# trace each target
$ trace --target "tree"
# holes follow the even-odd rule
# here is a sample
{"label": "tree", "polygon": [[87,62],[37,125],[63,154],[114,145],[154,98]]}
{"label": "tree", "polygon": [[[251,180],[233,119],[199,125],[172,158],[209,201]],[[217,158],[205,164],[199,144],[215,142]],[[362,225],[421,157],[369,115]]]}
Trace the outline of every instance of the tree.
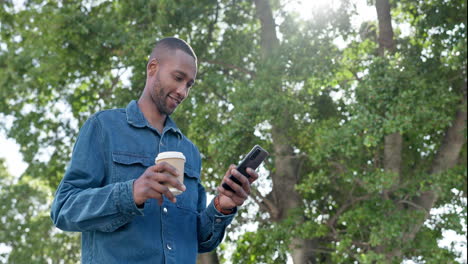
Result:
{"label": "tree", "polygon": [[[41,180],[35,179],[25,175],[18,181],[7,172],[4,161],[0,159],[0,197],[3,202],[0,208],[1,217],[0,242],[2,245],[10,248],[12,250],[7,254],[2,255],[2,259],[8,263],[62,263],[63,260],[67,263],[77,263],[80,257],[79,250],[79,235],[70,233],[59,232],[54,228],[50,220],[49,213],[49,208],[51,201],[51,195],[50,190]],[[47,244],[43,241],[47,238]]]}
{"label": "tree", "polygon": [[[237,263],[284,263],[290,254],[295,263],[338,262],[399,262],[406,258],[419,258],[427,262],[452,262],[456,256],[453,250],[439,248],[437,242],[443,229],[450,229],[463,234],[460,222],[466,215],[466,136],[466,1],[374,1],[379,21],[365,23],[360,32],[351,27],[350,19],[355,11],[352,3],[343,0],[338,8],[315,12],[311,20],[303,21],[293,14],[284,11],[285,1],[206,0],[202,1],[119,1],[92,3],[81,1],[26,1],[24,8],[18,10],[10,0],[0,3],[0,113],[13,118],[13,124],[2,122],[9,135],[20,144],[28,169],[21,179],[36,179],[50,192],[55,189],[64,172],[78,128],[91,113],[104,108],[124,107],[129,100],[138,98],[144,84],[146,60],[153,42],[162,36],[177,35],[188,40],[199,56],[199,70],[196,87],[173,116],[182,131],[198,145],[203,155],[203,180],[208,190],[214,191],[229,163],[234,163],[256,143],[271,151],[271,156],[264,165],[267,185],[253,191],[253,202],[242,208],[232,230],[247,222],[256,223],[257,232],[247,232],[234,241],[226,240],[237,245],[232,260]],[[436,219],[429,210],[448,204],[462,205],[462,215],[449,212]],[[339,49],[335,43],[338,36],[348,42],[347,48]],[[412,31],[405,36],[396,26],[407,25]],[[76,250],[76,238],[61,242]],[[43,197],[43,192],[33,187],[32,196]],[[19,233],[13,234],[7,241],[18,241]],[[252,209],[259,208],[260,212],[251,215]],[[217,252],[227,252],[223,245]]]}
{"label": "tree", "polygon": [[[271,197],[275,197],[275,185],[282,186],[283,197],[272,202],[280,205],[293,200],[286,208],[298,208],[304,200],[304,211],[281,223],[282,227],[267,225],[264,232],[248,233],[238,244],[237,260],[247,263],[275,261],[275,255],[258,254],[258,248],[265,246],[267,252],[288,250],[278,240],[300,248],[291,252],[296,263],[343,262],[354,260],[361,262],[400,262],[404,258],[421,258],[431,262],[448,262],[454,259],[453,252],[438,248],[436,242],[441,236],[441,229],[448,228],[463,232],[459,222],[466,214],[465,210],[459,219],[452,211],[438,221],[431,218],[430,209],[449,203],[460,204],[464,209],[466,201],[459,196],[466,187],[466,141],[466,71],[465,50],[459,50],[466,42],[466,2],[406,3],[399,6],[400,22],[410,13],[418,33],[403,39],[399,46],[394,39],[389,1],[376,1],[379,29],[378,43],[372,43],[371,39],[353,42],[343,53],[342,71],[337,73],[333,82],[340,84],[334,87],[345,93],[344,105],[335,104],[335,109],[341,113],[334,116],[313,116],[314,125],[307,126],[307,133],[297,135],[306,139],[297,145],[297,136],[275,137],[275,124],[271,129],[276,159],[280,158],[285,164],[276,163],[272,175],[274,187]],[[434,28],[423,22],[427,10],[437,13],[443,10],[447,16],[438,25],[440,33],[454,31],[446,39],[435,36],[439,55],[454,49],[454,56],[424,57],[424,48],[416,43],[423,42]],[[305,153],[305,164],[291,162],[293,158]],[[293,186],[298,183],[299,194],[283,186]],[[281,183],[275,182],[274,176],[279,172]],[[423,225],[429,218],[434,228]],[[285,135],[283,126],[276,134]],[[264,204],[271,205],[270,199],[263,199]],[[445,60],[458,61],[449,66]],[[419,14],[414,10],[425,10]],[[286,146],[279,150],[282,142]],[[284,151],[289,146],[290,152]]]}

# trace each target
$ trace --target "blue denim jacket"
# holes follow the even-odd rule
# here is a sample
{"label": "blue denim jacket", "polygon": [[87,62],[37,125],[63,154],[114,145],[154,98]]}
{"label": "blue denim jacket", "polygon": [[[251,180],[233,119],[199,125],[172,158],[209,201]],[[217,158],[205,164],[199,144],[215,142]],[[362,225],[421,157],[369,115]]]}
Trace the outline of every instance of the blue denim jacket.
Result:
{"label": "blue denim jacket", "polygon": [[[151,127],[138,107],[136,101],[131,101],[126,108],[102,111],[92,116],[82,127],[73,151],[71,162],[57,190],[51,212],[51,216],[55,225],[62,230],[82,232],[82,263],[89,263],[196,263],[197,252],[207,252],[213,250],[222,240],[226,227],[232,221],[234,214],[224,215],[217,211],[212,202],[206,208],[206,193],[200,182],[201,158],[197,147],[184,136],[171,119],[167,118],[162,134]],[[149,166],[154,165],[154,160],[158,153],[165,151],[182,151],[186,158],[184,176],[185,192],[178,196],[175,204],[166,199],[160,207],[155,199],[149,199],[142,209],[136,207],[133,198],[133,183]]]}

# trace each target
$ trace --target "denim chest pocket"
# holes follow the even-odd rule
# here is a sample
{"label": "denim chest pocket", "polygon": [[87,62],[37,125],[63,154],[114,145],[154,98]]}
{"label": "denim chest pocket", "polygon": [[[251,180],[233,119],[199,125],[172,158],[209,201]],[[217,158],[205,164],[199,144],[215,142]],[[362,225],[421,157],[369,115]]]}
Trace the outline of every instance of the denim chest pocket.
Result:
{"label": "denim chest pocket", "polygon": [[113,152],[112,155],[113,164],[112,165],[112,182],[120,182],[135,179],[142,175],[145,170],[150,166],[154,165],[154,161],[151,157],[139,154],[124,152]]}
{"label": "denim chest pocket", "polygon": [[186,164],[184,171],[184,184],[186,187],[186,191],[181,194],[177,196],[177,200],[176,205],[178,208],[187,210],[191,211],[195,213],[197,212],[197,206],[199,197],[198,196],[198,191],[199,173],[194,170]]}

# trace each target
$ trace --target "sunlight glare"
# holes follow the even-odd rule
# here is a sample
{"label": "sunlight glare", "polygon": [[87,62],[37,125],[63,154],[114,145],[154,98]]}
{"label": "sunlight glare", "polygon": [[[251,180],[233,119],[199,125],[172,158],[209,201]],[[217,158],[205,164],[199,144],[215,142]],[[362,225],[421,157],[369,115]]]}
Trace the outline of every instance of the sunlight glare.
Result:
{"label": "sunlight glare", "polygon": [[297,13],[301,19],[308,20],[313,16],[313,13],[321,12],[328,9],[333,8],[331,9],[336,9],[340,4],[338,0],[293,0],[289,1],[285,7],[286,10],[292,12]]}

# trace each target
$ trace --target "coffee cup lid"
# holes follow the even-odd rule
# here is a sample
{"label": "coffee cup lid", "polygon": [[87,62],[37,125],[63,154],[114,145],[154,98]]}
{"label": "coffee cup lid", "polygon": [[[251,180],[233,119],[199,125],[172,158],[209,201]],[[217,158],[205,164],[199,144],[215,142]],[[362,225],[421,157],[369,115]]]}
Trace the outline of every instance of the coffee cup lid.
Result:
{"label": "coffee cup lid", "polygon": [[171,158],[176,158],[183,159],[185,161],[186,159],[182,152],[170,151],[166,151],[168,152],[162,152],[158,154],[155,160],[157,162],[159,160]]}

